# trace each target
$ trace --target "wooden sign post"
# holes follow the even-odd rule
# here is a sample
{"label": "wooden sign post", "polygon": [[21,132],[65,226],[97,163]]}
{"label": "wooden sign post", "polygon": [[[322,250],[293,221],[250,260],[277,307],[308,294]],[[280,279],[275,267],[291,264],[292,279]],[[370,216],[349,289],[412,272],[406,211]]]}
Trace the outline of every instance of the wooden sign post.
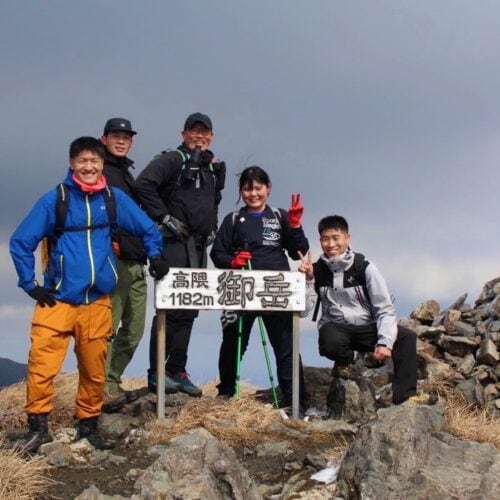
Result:
{"label": "wooden sign post", "polygon": [[157,418],[162,419],[165,415],[165,395],[164,391],[165,373],[166,311],[184,309],[270,311],[293,312],[293,347],[292,418],[299,418],[299,368],[300,312],[305,310],[305,275],[299,272],[240,270],[215,270],[184,268],[171,268],[169,272],[162,280],[155,282],[155,305],[157,312]]}

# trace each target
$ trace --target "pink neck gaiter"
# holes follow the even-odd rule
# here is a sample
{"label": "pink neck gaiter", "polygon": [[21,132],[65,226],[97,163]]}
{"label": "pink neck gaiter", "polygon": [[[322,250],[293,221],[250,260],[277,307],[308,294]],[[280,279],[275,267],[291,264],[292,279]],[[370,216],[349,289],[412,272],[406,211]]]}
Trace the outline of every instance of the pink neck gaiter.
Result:
{"label": "pink neck gaiter", "polygon": [[96,184],[91,185],[87,184],[84,183],[80,180],[73,174],[72,178],[73,180],[84,192],[91,193],[95,192],[100,191],[106,187],[107,185],[104,175],[101,176]]}

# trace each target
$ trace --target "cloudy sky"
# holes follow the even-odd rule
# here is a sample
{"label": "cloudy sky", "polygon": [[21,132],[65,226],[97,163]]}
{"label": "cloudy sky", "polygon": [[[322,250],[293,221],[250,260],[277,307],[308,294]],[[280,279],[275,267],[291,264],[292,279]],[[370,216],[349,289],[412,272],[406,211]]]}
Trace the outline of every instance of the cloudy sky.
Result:
{"label": "cloudy sky", "polygon": [[[337,212],[349,219],[354,247],[378,264],[396,297],[399,315],[407,315],[417,303],[434,297],[444,308],[465,291],[473,303],[485,282],[499,275],[498,195],[500,147],[500,3],[492,1],[437,0],[433,1],[322,0],[186,1],[119,0],[68,2],[52,0],[3,0],[0,4],[0,58],[2,62],[0,93],[0,147],[4,182],[0,203],[0,355],[24,363],[27,357],[32,301],[19,288],[8,253],[8,238],[38,197],[60,181],[66,172],[68,143],[79,135],[100,135],[105,121],[112,116],[128,117],[139,132],[131,155],[139,173],[155,154],[180,142],[180,131],[188,113],[199,110],[213,117],[215,132],[213,150],[228,164],[228,177],[221,207],[222,216],[235,208],[237,173],[250,164],[258,164],[269,172],[273,182],[272,205],[288,208],[291,192],[301,192],[306,211],[304,224],[316,257],[319,253],[315,226],[320,217]],[[188,369],[197,381],[215,378],[220,332],[216,313],[204,313],[194,329]],[[265,383],[264,361],[256,336],[243,365],[249,380]],[[302,322],[302,352],[307,365],[325,364],[316,353],[315,325],[308,319]],[[140,375],[146,371],[147,334],[127,374]],[[70,352],[65,368],[74,369],[74,356]]]}

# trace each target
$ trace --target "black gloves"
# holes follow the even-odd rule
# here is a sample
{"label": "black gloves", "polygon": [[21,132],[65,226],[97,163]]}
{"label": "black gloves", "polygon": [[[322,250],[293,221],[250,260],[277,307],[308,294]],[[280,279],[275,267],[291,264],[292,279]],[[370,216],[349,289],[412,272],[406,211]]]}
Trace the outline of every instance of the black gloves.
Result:
{"label": "black gloves", "polygon": [[158,257],[150,260],[149,272],[152,277],[156,280],[161,280],[169,271],[169,266],[167,262]]}
{"label": "black gloves", "polygon": [[180,241],[188,238],[189,234],[188,229],[185,223],[170,215],[166,215],[161,222],[159,228],[161,233],[166,237],[174,237]]}
{"label": "black gloves", "polygon": [[56,289],[50,289],[37,285],[31,290],[26,293],[35,300],[36,300],[41,307],[46,307],[44,306],[52,307],[56,305],[55,294],[58,293]]}

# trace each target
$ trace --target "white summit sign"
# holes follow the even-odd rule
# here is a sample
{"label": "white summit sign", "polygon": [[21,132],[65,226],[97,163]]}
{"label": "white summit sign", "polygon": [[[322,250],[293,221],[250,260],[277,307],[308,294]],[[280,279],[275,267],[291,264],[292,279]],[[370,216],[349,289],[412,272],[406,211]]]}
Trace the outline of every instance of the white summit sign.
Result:
{"label": "white summit sign", "polygon": [[299,312],[305,310],[305,277],[303,273],[286,271],[215,270],[184,268],[171,268],[168,274],[160,281],[156,282],[155,295],[155,309],[197,309],[230,310],[274,311]]}

